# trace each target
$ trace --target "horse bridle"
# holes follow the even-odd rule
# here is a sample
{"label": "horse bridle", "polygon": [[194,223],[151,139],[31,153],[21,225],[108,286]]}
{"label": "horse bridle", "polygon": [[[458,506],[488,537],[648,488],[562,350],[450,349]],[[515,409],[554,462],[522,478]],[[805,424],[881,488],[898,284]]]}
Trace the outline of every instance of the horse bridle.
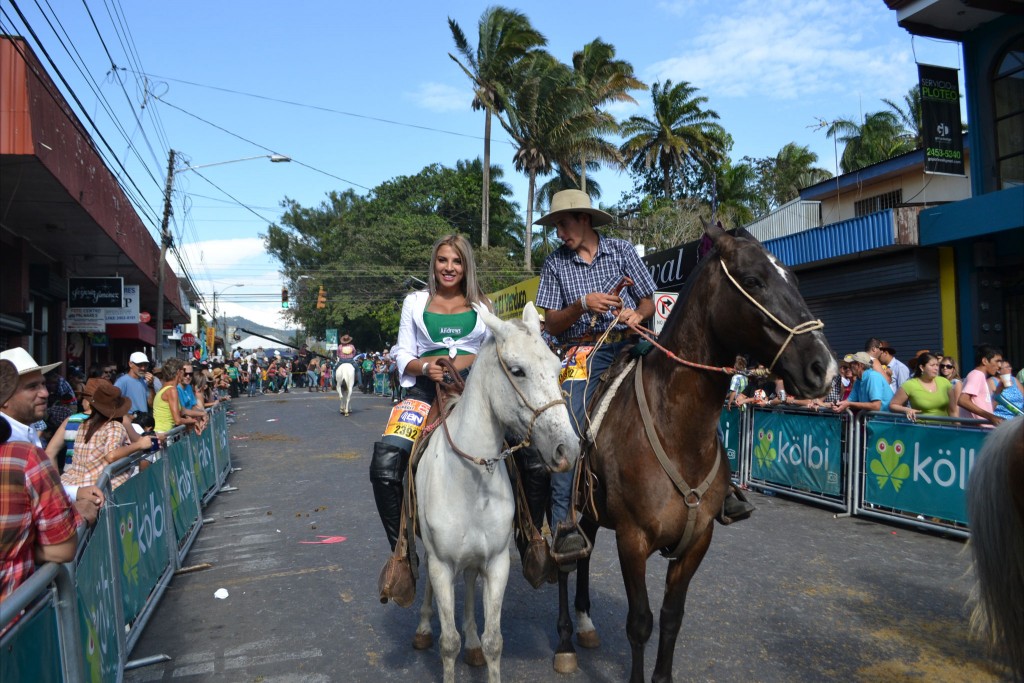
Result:
{"label": "horse bridle", "polygon": [[730,273],[724,261],[720,259],[720,264],[728,280],[758,309],[790,335],[782,345],[768,368],[762,371],[740,371],[730,366],[714,366],[698,363],[684,359],[662,345],[655,340],[656,333],[638,324],[628,325],[644,339],[664,353],[669,358],[679,363],[693,368],[728,374],[762,375],[767,377],[772,371],[776,363],[795,336],[824,328],[824,323],[820,320],[807,321],[794,327],[790,327],[781,321],[745,290],[741,286]]}
{"label": "horse bridle", "polygon": [[741,293],[772,321],[790,334],[778,351],[768,368],[770,373],[773,369],[775,364],[795,336],[822,329],[825,325],[820,319],[808,321],[799,324],[795,327],[790,327],[781,321],[744,289],[740,285],[730,273],[724,261],[720,259],[719,261],[724,273],[737,290]]}
{"label": "horse bridle", "polygon": [[[466,460],[485,467],[489,473],[493,472],[495,465],[506,458],[517,450],[530,445],[533,431],[536,421],[542,413],[553,407],[566,404],[565,397],[551,401],[540,408],[534,408],[518,386],[513,377],[501,353],[501,347],[497,346],[497,356],[503,372],[525,407],[532,412],[529,428],[526,435],[519,444],[505,449],[495,458],[480,458],[469,454],[461,450],[454,442],[450,434],[447,424],[447,413],[442,404],[441,411],[441,420],[447,441],[455,453]],[[442,358],[440,361],[442,365],[451,365],[447,359]],[[454,365],[450,368],[454,372]]]}

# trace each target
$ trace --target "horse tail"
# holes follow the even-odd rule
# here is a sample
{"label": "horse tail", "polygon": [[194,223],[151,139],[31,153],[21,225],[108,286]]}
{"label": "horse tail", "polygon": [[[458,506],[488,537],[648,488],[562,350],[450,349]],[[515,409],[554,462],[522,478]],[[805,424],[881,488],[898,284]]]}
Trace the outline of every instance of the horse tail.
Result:
{"label": "horse tail", "polygon": [[970,544],[977,581],[970,595],[975,604],[971,617],[971,627],[1004,651],[1017,680],[1024,680],[1024,512],[1014,497],[1024,496],[1024,419],[1018,418],[1007,421],[988,436],[971,471],[967,488],[967,510],[971,528]]}

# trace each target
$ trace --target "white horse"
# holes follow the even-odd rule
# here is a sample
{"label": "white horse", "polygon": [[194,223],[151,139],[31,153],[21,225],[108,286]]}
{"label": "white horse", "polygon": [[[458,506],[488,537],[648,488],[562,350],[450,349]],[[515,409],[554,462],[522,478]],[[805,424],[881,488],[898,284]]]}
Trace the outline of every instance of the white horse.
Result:
{"label": "white horse", "polygon": [[347,416],[350,414],[349,405],[355,385],[355,373],[354,366],[349,362],[341,362],[335,370],[335,377],[336,385],[340,401],[340,414]]}
{"label": "white horse", "polygon": [[[560,363],[541,338],[540,321],[532,302],[527,304],[521,320],[503,321],[481,307],[476,310],[493,334],[480,350],[460,399],[424,449],[415,476],[418,513],[428,579],[414,644],[419,650],[431,647],[432,593],[436,598],[441,631],[440,645],[445,683],[454,683],[454,662],[462,644],[455,625],[454,584],[458,573],[464,573],[465,589],[463,628],[466,640],[466,661],[473,665],[488,664],[488,683],[500,682],[500,658],[504,642],[500,628],[501,608],[510,568],[509,547],[513,532],[514,501],[509,476],[501,458],[506,430],[525,436],[540,452],[550,471],[568,471],[579,455],[578,439],[572,429],[558,382]],[[475,619],[475,581],[478,574],[483,579],[484,633],[480,639]]]}

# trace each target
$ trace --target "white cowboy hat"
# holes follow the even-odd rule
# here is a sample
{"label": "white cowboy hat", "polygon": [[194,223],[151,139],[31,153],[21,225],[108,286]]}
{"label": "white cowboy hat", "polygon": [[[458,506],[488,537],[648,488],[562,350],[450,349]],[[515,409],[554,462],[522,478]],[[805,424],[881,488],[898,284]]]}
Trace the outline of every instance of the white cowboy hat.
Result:
{"label": "white cowboy hat", "polygon": [[24,348],[20,347],[16,347],[4,351],[0,354],[0,358],[8,360],[14,364],[18,371],[19,376],[33,372],[38,371],[44,374],[63,364],[60,362],[40,366]]}
{"label": "white cowboy hat", "polygon": [[535,222],[536,224],[548,226],[555,225],[560,216],[567,213],[585,213],[591,216],[591,226],[596,227],[613,222],[615,218],[610,214],[599,209],[592,208],[590,195],[580,190],[563,190],[552,196],[550,212]]}

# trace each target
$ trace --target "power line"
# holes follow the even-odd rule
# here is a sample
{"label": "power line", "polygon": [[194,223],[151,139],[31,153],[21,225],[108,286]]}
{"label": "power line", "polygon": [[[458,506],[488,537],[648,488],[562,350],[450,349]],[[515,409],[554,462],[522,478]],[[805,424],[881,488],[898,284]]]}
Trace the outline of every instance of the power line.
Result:
{"label": "power line", "polygon": [[[221,87],[203,84],[175,78],[143,73],[136,73],[136,75],[184,84],[278,103],[315,110],[403,127],[423,130],[478,140],[484,140],[482,136],[475,135],[446,130],[418,124],[414,124],[345,111],[322,106],[309,104]],[[512,141],[504,140],[494,140],[492,141],[513,145]]]}

